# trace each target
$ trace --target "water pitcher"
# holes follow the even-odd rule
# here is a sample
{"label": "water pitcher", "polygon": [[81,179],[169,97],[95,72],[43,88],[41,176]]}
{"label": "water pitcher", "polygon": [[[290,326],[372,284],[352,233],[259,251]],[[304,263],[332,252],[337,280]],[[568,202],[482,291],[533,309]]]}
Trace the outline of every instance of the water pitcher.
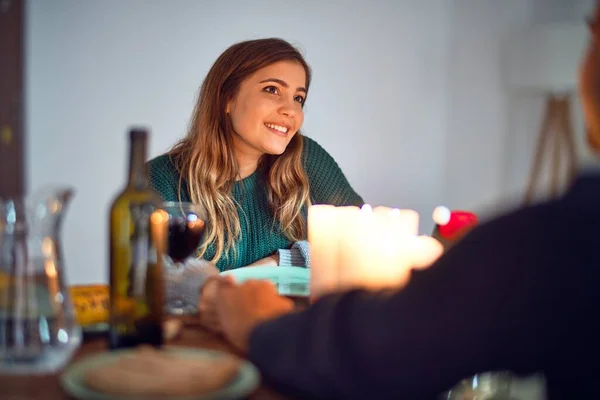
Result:
{"label": "water pitcher", "polygon": [[65,211],[73,195],[70,188],[45,188],[26,198],[0,198],[0,374],[35,374],[52,373],[63,367],[71,358],[81,343],[81,331],[77,323],[65,280],[64,264],[61,251],[60,230]]}

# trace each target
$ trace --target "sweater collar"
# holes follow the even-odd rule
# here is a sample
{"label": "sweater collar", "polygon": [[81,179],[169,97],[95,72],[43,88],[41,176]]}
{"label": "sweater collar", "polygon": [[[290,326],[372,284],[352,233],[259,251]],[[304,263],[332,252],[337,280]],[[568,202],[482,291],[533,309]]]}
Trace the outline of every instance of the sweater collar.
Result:
{"label": "sweater collar", "polygon": [[232,193],[236,198],[244,193],[248,193],[253,192],[256,188],[259,179],[260,173],[259,168],[250,175],[242,179],[235,182],[232,189]]}

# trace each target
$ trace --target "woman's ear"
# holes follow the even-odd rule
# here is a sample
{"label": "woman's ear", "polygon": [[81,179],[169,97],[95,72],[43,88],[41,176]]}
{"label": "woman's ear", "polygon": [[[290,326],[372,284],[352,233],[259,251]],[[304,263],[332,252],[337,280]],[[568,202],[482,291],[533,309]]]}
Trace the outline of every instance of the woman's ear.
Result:
{"label": "woman's ear", "polygon": [[234,100],[228,100],[226,104],[226,108],[225,110],[226,114],[230,114],[231,113],[233,108],[235,107]]}

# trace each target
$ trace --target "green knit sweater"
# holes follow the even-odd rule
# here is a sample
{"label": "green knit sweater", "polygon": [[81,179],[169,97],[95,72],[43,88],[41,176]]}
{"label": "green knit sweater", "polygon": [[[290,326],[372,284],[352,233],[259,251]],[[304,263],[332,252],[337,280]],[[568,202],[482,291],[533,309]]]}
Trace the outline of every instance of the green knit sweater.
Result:
{"label": "green knit sweater", "polygon": [[[241,234],[235,246],[237,255],[233,257],[233,252],[227,254],[218,261],[217,266],[221,271],[242,267],[273,254],[282,249],[289,249],[293,244],[282,232],[278,223],[273,223],[274,215],[268,204],[264,182],[261,174],[258,171],[234,184],[231,195],[240,206],[242,212],[238,212],[240,218]],[[304,142],[303,153],[303,164],[309,180],[311,200],[313,204],[362,205],[364,201],[352,188],[336,162],[320,145],[310,138],[303,137]],[[153,188],[166,201],[178,201],[179,172],[166,153],[148,161],[150,181]],[[187,185],[183,181],[181,197],[182,201],[190,201]],[[211,259],[215,253],[215,245],[211,244],[204,255],[204,259]],[[305,206],[303,213],[306,221],[307,210]]]}

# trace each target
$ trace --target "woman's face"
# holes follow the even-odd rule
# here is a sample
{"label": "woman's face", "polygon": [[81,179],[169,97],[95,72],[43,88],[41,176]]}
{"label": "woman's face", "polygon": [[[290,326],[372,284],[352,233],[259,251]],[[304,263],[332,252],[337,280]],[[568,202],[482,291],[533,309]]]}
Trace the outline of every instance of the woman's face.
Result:
{"label": "woman's face", "polygon": [[260,157],[265,154],[278,155],[283,153],[292,138],[301,127],[304,119],[303,106],[306,96],[306,73],[301,64],[293,61],[280,61],[257,71],[242,82],[238,92],[234,99],[228,103],[226,111],[230,116],[234,130],[234,143],[237,153],[243,153],[245,157]]}
{"label": "woman's face", "polygon": [[600,0],[596,1],[596,9],[590,24],[591,31],[589,44],[581,65],[580,74],[580,94],[587,126],[587,136],[588,142],[594,151],[600,152]]}

